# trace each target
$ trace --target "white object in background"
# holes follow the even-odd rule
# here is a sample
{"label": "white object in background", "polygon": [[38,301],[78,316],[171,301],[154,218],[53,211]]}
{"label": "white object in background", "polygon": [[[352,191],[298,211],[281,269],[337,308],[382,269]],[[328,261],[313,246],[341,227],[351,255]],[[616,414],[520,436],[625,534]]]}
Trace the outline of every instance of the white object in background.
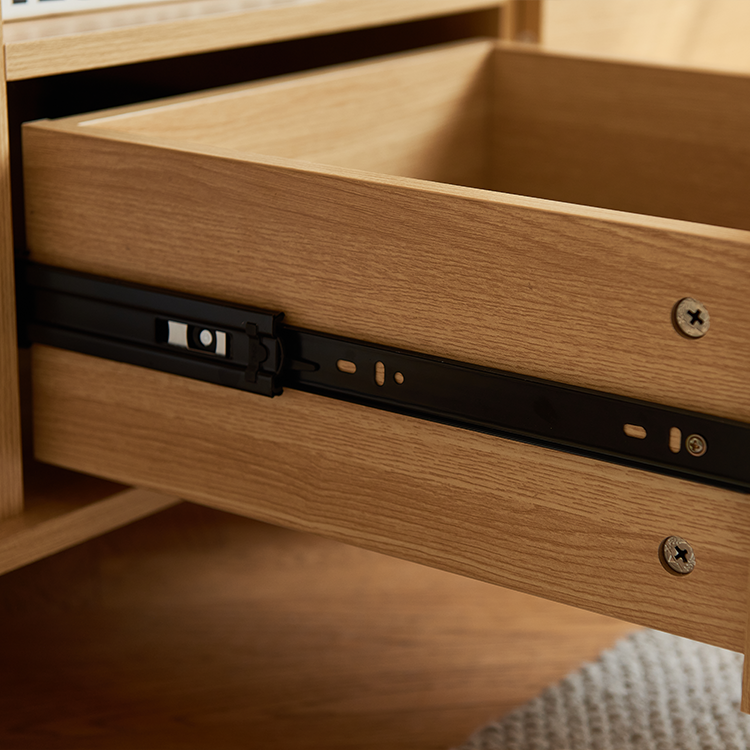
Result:
{"label": "white object in background", "polygon": [[[148,4],[163,4],[156,0],[2,0],[2,17],[4,21],[22,18],[69,13],[74,12]],[[242,4],[243,8],[264,8],[278,6],[306,4],[317,0],[245,0]]]}
{"label": "white object in background", "polygon": [[3,20],[8,20],[33,16],[49,15],[111,7],[117,7],[152,2],[155,0],[2,0],[2,14]]}

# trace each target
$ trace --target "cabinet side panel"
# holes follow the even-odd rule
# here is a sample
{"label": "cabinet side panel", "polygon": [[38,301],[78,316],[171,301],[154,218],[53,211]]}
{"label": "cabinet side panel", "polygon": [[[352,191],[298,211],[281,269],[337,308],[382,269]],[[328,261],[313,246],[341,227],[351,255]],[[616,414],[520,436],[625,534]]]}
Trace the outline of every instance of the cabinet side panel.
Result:
{"label": "cabinet side panel", "polygon": [[2,20],[0,16],[0,518],[11,516],[21,512],[23,507],[22,460],[15,304],[12,226],[10,195],[10,168],[4,50],[2,35]]}
{"label": "cabinet side panel", "polygon": [[730,227],[750,229],[750,77],[718,74],[576,58],[520,49],[501,49],[498,54],[494,164],[496,189],[538,197]]}
{"label": "cabinet side panel", "polygon": [[750,46],[746,43],[750,26],[750,4],[732,0],[609,0],[605,3],[594,0],[567,0],[561,2],[546,3],[543,24],[544,41],[549,48],[574,54],[584,53],[607,57],[731,71],[750,71]]}
{"label": "cabinet side panel", "polygon": [[[287,527],[299,529],[598,612],[738,650],[743,648],[750,520],[744,495],[293,391],[268,399],[166,374],[45,347],[36,347],[34,363],[37,453],[43,460],[111,477]],[[674,533],[692,544],[698,561],[694,573],[681,577],[666,572],[657,555],[662,541]]]}

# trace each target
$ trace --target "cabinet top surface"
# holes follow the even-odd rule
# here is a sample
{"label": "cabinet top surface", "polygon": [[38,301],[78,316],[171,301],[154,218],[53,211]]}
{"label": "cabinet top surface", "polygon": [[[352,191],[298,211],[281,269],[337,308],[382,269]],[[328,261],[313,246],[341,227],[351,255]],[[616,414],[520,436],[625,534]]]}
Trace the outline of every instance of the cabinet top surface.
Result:
{"label": "cabinet top surface", "polygon": [[450,14],[492,8],[503,4],[501,0],[333,0],[179,0],[175,2],[143,4],[56,16],[9,20],[3,23],[7,80],[17,80],[178,56],[397,23]]}

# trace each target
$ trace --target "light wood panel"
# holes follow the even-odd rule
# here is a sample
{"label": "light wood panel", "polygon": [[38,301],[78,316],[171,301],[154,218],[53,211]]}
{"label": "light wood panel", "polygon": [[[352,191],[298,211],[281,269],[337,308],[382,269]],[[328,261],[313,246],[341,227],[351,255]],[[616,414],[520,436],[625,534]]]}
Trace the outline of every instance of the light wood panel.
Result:
{"label": "light wood panel", "polygon": [[544,44],[549,48],[566,52],[722,70],[750,72],[750,46],[747,41],[750,30],[750,4],[742,0],[598,0],[554,0],[546,3],[543,24]]}
{"label": "light wood panel", "polygon": [[750,129],[750,77],[581,59],[520,48],[499,50],[495,98],[497,109],[494,158],[497,190],[719,225],[750,229]]}
{"label": "light wood panel", "polygon": [[89,13],[67,18],[41,19],[7,24],[8,79],[14,80],[178,56],[383,25],[467,11],[496,8],[501,4],[498,0],[322,0],[261,9],[235,0],[218,3],[214,0],[197,2],[169,3],[151,7]]}
{"label": "light wood panel", "polygon": [[101,127],[127,133],[164,135],[184,141],[403,176],[483,187],[489,186],[490,92],[494,41],[472,42],[449,45],[432,52],[394,55],[379,62],[339,66],[309,75],[297,74],[255,84],[231,87],[221,91],[169,99],[163,106],[156,103],[116,110],[98,119],[85,116],[77,120],[85,127]]}
{"label": "light wood panel", "polygon": [[196,750],[272,747],[276,750],[440,750],[461,744],[475,728],[525,702],[632,628],[624,623],[326,540],[185,504],[0,579],[0,639],[13,645],[0,653],[3,710],[0,714],[0,746],[17,750],[110,750],[132,748]]}
{"label": "light wood panel", "polygon": [[1,17],[0,13],[0,519],[20,513],[23,507],[22,464],[16,332],[12,225],[10,195],[10,165],[6,89]]}
{"label": "light wood panel", "polygon": [[[310,532],[601,613],[739,650],[744,647],[750,519],[745,495],[439,425],[295,391],[268,399],[161,373],[45,347],[35,347],[36,452],[42,460],[164,492],[276,524]],[[699,561],[693,574],[681,578],[665,571],[657,555],[662,540],[673,533],[689,540]]]}
{"label": "light wood panel", "polygon": [[22,515],[5,521],[0,526],[0,574],[13,570],[179,503],[176,498],[145,490],[131,489],[118,489],[115,485],[39,464],[30,467],[31,477],[27,479],[26,506]]}
{"label": "light wood panel", "polygon": [[542,0],[510,0],[505,6],[503,11],[504,19],[504,24],[501,37],[508,41],[515,41],[523,43],[540,43],[542,31],[543,4]]}
{"label": "light wood panel", "polygon": [[[136,135],[121,135],[92,127],[75,129],[61,122],[26,127],[25,154],[29,246],[36,261],[285,312],[291,324],[733,418],[750,421],[750,395],[746,375],[750,362],[746,341],[750,320],[744,292],[750,282],[750,233],[649,218],[259,156]],[[712,331],[700,341],[686,340],[672,329],[672,305],[687,295],[701,300],[711,312]],[[684,385],[683,372],[699,387]]]}

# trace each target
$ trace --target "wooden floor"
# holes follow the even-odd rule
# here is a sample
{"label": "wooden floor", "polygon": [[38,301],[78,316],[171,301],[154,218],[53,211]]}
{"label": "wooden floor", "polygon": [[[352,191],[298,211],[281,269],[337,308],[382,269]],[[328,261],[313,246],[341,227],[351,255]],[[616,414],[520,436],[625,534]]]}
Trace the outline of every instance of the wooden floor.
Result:
{"label": "wooden floor", "polygon": [[474,728],[526,701],[634,628],[624,623],[329,541],[185,504],[0,578],[0,696],[0,747],[5,750],[116,749],[352,748],[422,750],[448,747],[464,740]]}

